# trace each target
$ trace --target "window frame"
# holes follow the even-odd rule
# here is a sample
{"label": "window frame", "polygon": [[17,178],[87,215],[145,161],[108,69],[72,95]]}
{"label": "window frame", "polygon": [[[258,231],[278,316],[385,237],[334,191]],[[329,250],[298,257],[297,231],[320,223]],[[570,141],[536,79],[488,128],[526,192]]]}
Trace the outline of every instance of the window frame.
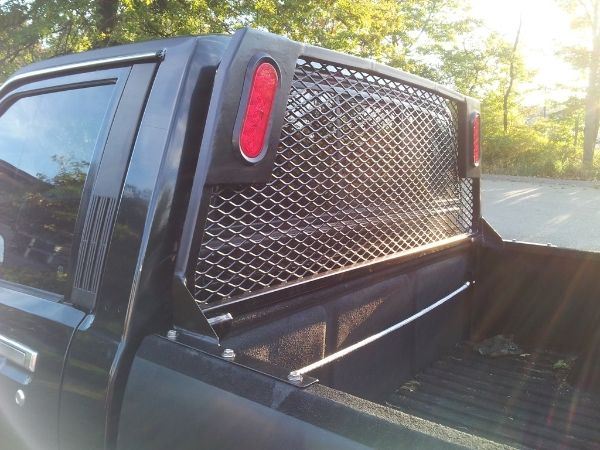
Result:
{"label": "window frame", "polygon": [[0,118],[19,100],[26,97],[32,97],[57,92],[100,86],[113,85],[114,91],[105,114],[95,146],[90,159],[90,165],[85,180],[77,213],[68,265],[67,280],[64,293],[60,294],[31,286],[5,280],[0,278],[0,286],[55,302],[69,302],[73,288],[73,273],[76,266],[79,246],[85,217],[87,213],[92,192],[97,178],[99,166],[106,149],[108,138],[112,128],[115,115],[122,97],[125,86],[131,72],[132,66],[117,68],[110,68],[75,74],[60,74],[59,76],[31,81],[17,86],[0,97]]}

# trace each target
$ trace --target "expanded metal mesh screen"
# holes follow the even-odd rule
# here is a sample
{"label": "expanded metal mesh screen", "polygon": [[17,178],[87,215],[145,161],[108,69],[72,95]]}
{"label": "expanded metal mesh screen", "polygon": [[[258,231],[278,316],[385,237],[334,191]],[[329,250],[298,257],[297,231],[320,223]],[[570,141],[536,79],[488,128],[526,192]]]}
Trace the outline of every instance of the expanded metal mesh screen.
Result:
{"label": "expanded metal mesh screen", "polygon": [[320,274],[369,262],[469,232],[473,214],[473,195],[471,181],[458,177],[457,104],[441,96],[389,78],[315,60],[299,59],[297,64],[274,168],[267,184],[235,186],[226,185],[213,187],[195,273],[195,296],[198,301],[209,302],[242,295]]}

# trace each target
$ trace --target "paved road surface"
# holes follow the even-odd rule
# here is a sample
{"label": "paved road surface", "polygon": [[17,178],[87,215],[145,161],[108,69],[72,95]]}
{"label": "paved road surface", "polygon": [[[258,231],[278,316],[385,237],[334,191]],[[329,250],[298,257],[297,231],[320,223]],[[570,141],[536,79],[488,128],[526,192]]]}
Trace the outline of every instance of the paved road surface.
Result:
{"label": "paved road surface", "polygon": [[556,180],[537,180],[529,178],[490,176],[484,176],[482,183],[482,214],[495,229],[506,239],[515,239],[523,241],[554,244],[563,247],[600,251],[600,187],[599,183]]}

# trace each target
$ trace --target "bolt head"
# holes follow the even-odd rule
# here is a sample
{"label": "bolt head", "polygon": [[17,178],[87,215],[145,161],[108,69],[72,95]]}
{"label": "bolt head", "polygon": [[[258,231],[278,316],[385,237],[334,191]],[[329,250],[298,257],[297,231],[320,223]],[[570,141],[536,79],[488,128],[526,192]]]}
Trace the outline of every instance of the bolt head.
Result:
{"label": "bolt head", "polygon": [[15,401],[18,406],[22,407],[25,403],[26,398],[25,394],[23,390],[20,389],[16,391],[15,397]]}
{"label": "bolt head", "polygon": [[167,339],[174,341],[177,339],[178,334],[177,330],[172,329],[167,331]]}
{"label": "bolt head", "polygon": [[222,357],[228,359],[234,359],[236,355],[233,349],[226,348],[222,353]]}
{"label": "bolt head", "polygon": [[301,383],[303,379],[303,378],[302,374],[301,374],[296,371],[291,371],[288,376],[288,380],[295,383]]}

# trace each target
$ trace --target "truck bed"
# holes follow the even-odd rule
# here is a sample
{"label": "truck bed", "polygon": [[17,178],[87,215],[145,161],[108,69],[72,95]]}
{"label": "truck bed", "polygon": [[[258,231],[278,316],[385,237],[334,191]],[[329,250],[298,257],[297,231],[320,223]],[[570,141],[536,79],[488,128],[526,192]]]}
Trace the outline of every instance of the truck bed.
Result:
{"label": "truck bed", "polygon": [[570,358],[566,355],[543,351],[494,358],[480,355],[467,344],[460,344],[452,353],[435,363],[411,380],[398,388],[387,401],[388,406],[456,429],[519,448],[600,448],[600,397],[571,387],[567,381]]}

